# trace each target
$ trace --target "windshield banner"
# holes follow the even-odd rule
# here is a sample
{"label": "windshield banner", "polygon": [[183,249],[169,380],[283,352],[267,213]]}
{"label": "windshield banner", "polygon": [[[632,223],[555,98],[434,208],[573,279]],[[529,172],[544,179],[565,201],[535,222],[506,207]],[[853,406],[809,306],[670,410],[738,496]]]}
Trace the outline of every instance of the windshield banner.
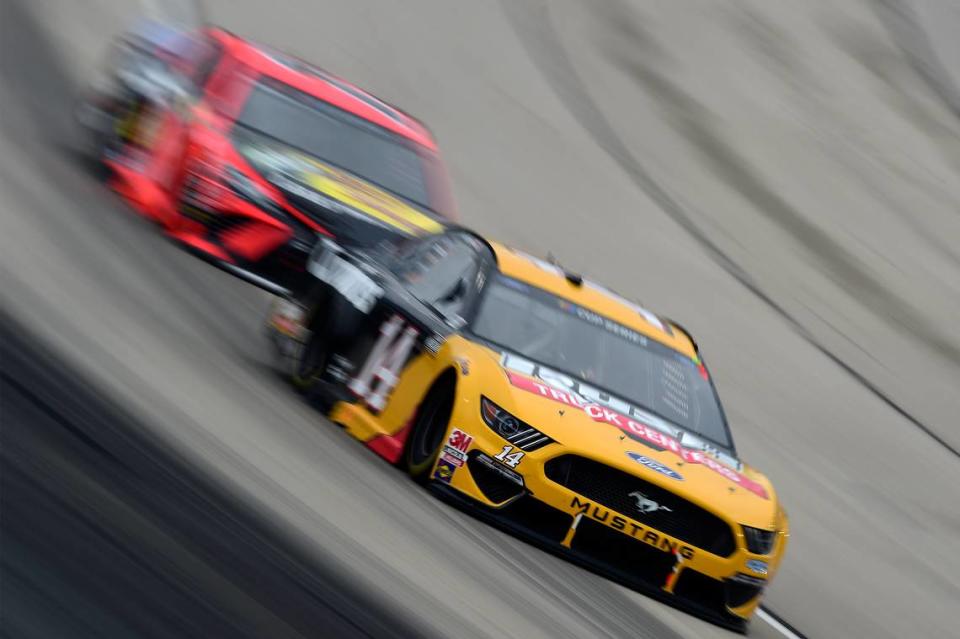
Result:
{"label": "windshield banner", "polygon": [[[740,486],[765,499],[770,498],[762,485],[715,459],[709,453],[683,446],[677,438],[638,420],[641,411],[617,399],[601,396],[606,394],[527,360],[511,355],[505,355],[504,363],[510,383],[520,389],[583,411],[592,419],[618,428],[634,439],[643,442],[661,450],[668,450],[690,464],[701,464]],[[651,415],[649,420],[644,414],[643,421],[658,422],[662,421]],[[610,406],[615,404],[624,404],[615,409]],[[690,437],[684,433],[683,438]],[[523,371],[517,372],[514,367]],[[630,413],[632,417],[623,414]]]}

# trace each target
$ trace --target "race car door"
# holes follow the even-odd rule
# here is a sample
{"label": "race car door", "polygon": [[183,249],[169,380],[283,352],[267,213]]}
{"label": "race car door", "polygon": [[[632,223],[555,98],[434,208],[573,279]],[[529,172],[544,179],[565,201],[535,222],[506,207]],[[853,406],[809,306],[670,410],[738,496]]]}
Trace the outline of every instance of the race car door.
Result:
{"label": "race car door", "polygon": [[377,328],[378,337],[349,385],[351,391],[363,399],[371,410],[380,411],[386,407],[393,389],[399,381],[406,366],[418,350],[436,351],[447,336],[463,327],[473,310],[486,269],[492,258],[488,249],[474,237],[466,233],[451,232],[419,242],[416,250],[396,263],[397,282],[417,304],[394,304],[389,293],[383,300]]}

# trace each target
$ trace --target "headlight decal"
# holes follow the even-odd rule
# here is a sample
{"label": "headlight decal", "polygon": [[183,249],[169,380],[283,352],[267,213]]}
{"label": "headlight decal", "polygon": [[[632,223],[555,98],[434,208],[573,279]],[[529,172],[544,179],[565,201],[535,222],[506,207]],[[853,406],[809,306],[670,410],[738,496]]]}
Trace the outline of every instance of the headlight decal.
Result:
{"label": "headlight decal", "polygon": [[486,397],[481,396],[481,415],[485,423],[500,436],[521,450],[528,452],[541,448],[555,441],[535,428],[521,421]]}

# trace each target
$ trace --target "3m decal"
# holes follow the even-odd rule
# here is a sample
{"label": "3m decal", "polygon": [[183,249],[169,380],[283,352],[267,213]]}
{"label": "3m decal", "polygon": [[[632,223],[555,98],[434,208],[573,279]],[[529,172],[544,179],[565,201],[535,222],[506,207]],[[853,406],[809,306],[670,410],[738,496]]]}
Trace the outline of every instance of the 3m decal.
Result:
{"label": "3m decal", "polygon": [[447,443],[448,446],[465,454],[473,440],[473,437],[465,432],[457,428],[453,428],[450,433]]}
{"label": "3m decal", "polygon": [[676,471],[663,464],[656,460],[634,452],[626,452],[627,456],[650,469],[676,480],[682,481],[683,477]]}
{"label": "3m decal", "polygon": [[515,468],[518,466],[525,454],[522,450],[516,449],[510,445],[506,445],[494,458],[511,468]]}
{"label": "3m decal", "polygon": [[363,400],[372,410],[381,411],[385,407],[388,396],[399,381],[399,375],[415,344],[418,332],[413,326],[406,326],[400,315],[394,315],[381,326],[380,334],[359,374],[348,383],[348,389]]}
{"label": "3m decal", "polygon": [[[658,422],[654,416],[640,416],[641,411],[615,398],[606,398],[606,405],[602,405],[599,391],[582,384],[577,385],[577,392],[561,389],[556,386],[570,387],[574,381],[527,361],[514,358],[507,361],[512,365],[506,370],[509,380],[513,386],[585,412],[591,419],[617,427],[632,439],[668,450],[690,464],[700,464],[762,498],[769,499],[766,489],[762,485],[720,462],[702,451],[684,447],[679,440],[663,431],[668,428],[664,423],[662,431],[644,422]],[[526,368],[522,374],[512,370],[514,362]],[[527,375],[538,374],[537,379]],[[626,411],[635,416],[628,418]]]}

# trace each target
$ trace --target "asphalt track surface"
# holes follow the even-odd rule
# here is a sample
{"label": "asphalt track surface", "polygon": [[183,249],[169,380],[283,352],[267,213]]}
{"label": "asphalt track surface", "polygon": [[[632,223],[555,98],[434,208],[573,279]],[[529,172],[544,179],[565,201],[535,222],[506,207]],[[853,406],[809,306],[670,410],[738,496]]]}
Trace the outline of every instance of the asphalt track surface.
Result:
{"label": "asphalt track surface", "polygon": [[137,419],[89,388],[75,371],[65,369],[57,357],[22,339],[27,332],[4,319],[0,324],[5,429],[2,453],[4,524],[3,578],[0,588],[5,613],[3,631],[9,637],[265,637],[316,636],[318,629],[330,637],[425,637],[397,611],[391,611],[354,588],[349,580],[297,551],[297,545],[267,520],[259,519],[195,468],[181,461],[137,423]]}
{"label": "asphalt track surface", "polygon": [[[772,477],[792,518],[792,546],[766,604],[809,637],[958,636],[953,611],[960,598],[960,431],[956,423],[960,377],[960,215],[960,127],[946,102],[928,84],[891,33],[887,3],[655,2],[451,2],[366,0],[263,2],[208,2],[213,20],[317,62],[400,104],[432,125],[451,166],[463,216],[470,225],[535,252],[547,252],[684,323],[697,335],[723,397],[743,456]],[[156,468],[191,468],[182,481],[207,488],[283,548],[260,555],[280,593],[307,573],[316,594],[342,589],[369,603],[369,623],[396,618],[425,635],[467,637],[711,637],[729,634],[546,555],[439,503],[319,417],[273,374],[259,328],[269,297],[182,253],[106,193],[76,156],[70,109],[75,92],[136,6],[116,0],[0,0],[0,297],[5,311],[17,319],[17,342],[40,342],[133,430],[148,432]],[[239,623],[278,623],[276,636],[324,636],[299,624],[321,617],[300,597],[285,607],[226,563],[235,550],[225,543],[192,572],[177,572],[178,592],[209,593],[208,609],[227,616],[246,597]],[[144,569],[170,555],[149,539],[182,534],[181,519],[143,496],[137,508],[169,514],[147,538],[120,538]],[[4,453],[33,441],[10,423],[30,407],[3,389]],[[159,580],[134,581],[115,605],[126,614],[162,591]],[[72,385],[43,386],[56,376],[43,372],[15,392],[42,398]],[[10,462],[4,464],[4,571],[24,555],[11,554],[7,512]],[[209,534],[229,540],[237,526],[211,516]],[[93,545],[108,543],[103,525],[88,530]],[[770,626],[756,621],[752,636],[778,636]],[[33,601],[56,600],[50,581]],[[66,539],[80,522],[66,520],[59,528]],[[4,621],[18,612],[4,593]]]}

